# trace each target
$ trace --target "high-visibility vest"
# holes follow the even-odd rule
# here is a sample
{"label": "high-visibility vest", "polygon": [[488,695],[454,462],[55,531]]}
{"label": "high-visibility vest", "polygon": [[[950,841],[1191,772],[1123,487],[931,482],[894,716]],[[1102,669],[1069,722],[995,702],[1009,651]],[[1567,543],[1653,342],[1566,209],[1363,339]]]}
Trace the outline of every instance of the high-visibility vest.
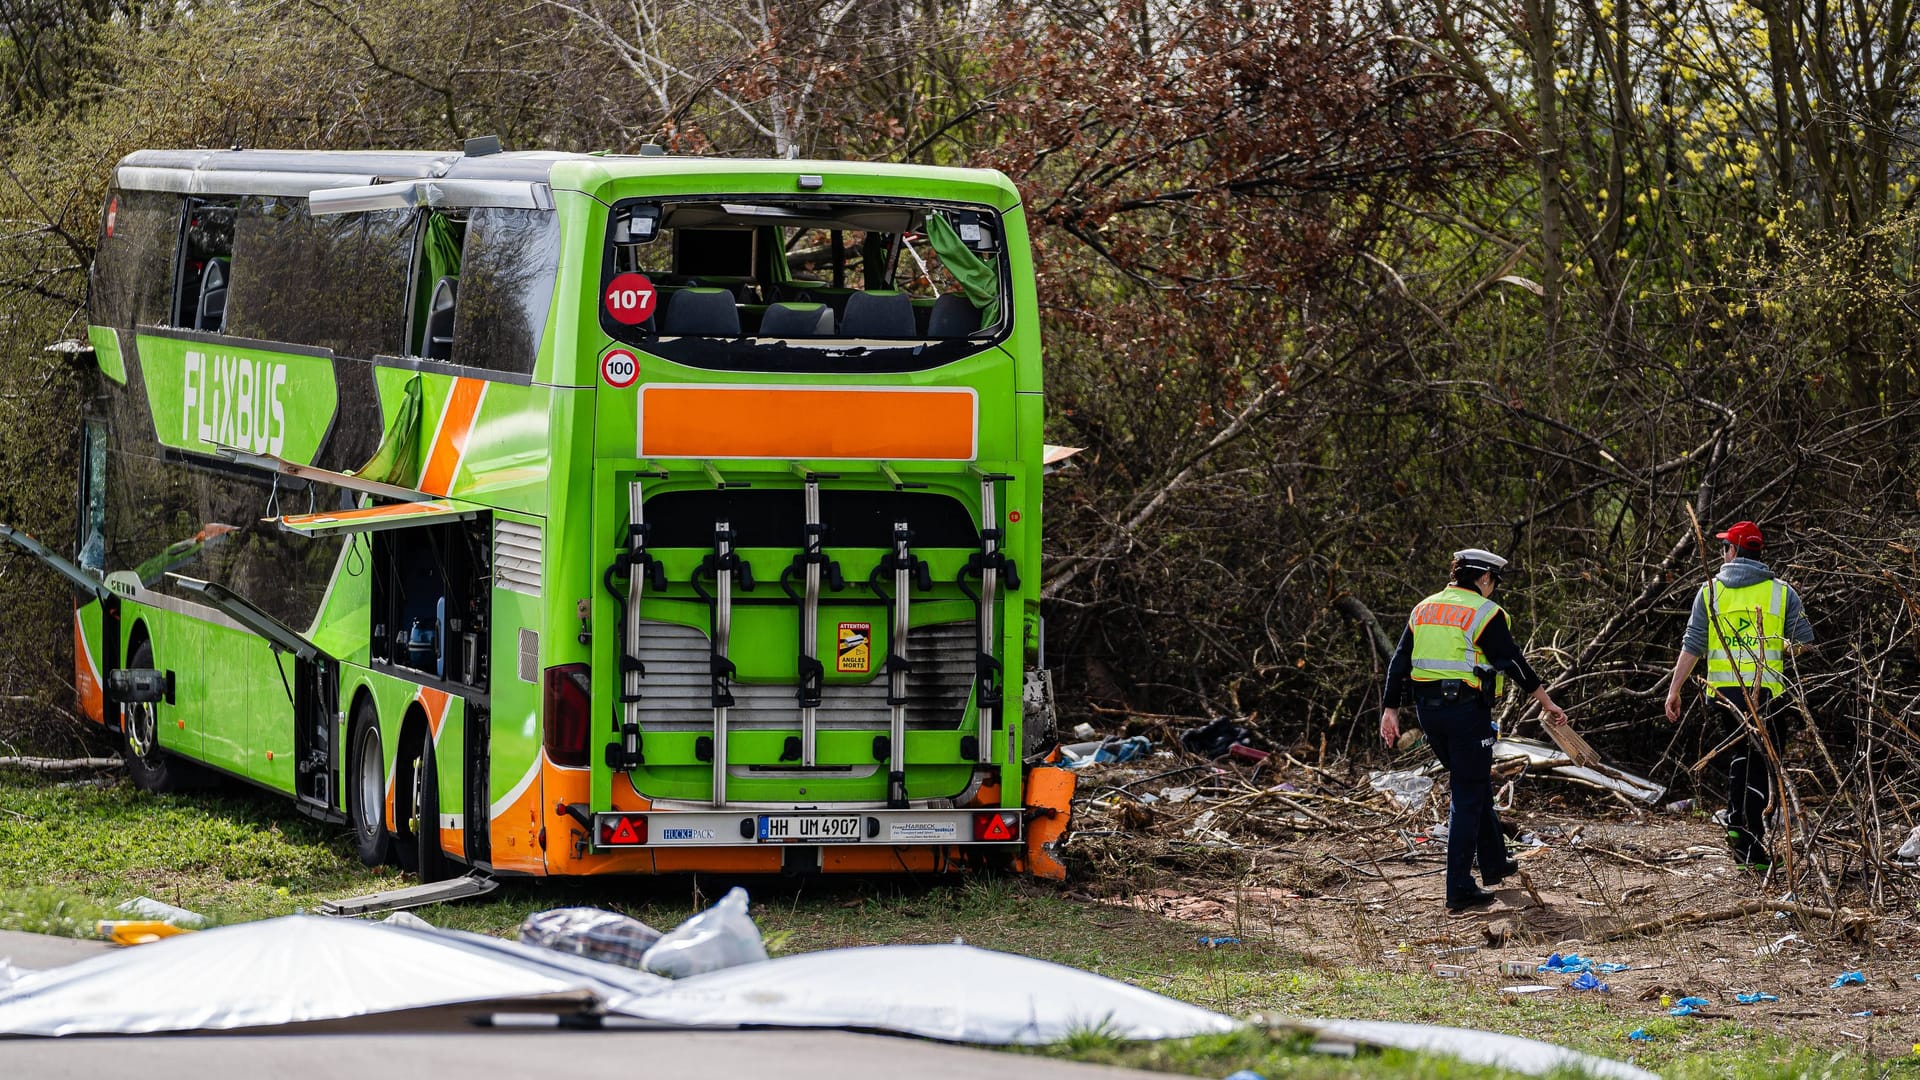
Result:
{"label": "high-visibility vest", "polygon": [[[1413,638],[1411,676],[1415,682],[1460,680],[1477,690],[1482,686],[1478,669],[1486,667],[1486,660],[1477,643],[1480,633],[1501,610],[1499,605],[1476,591],[1452,585],[1424,600],[1414,608],[1408,623]],[[1496,676],[1496,693],[1503,687],[1503,677]]]}
{"label": "high-visibility vest", "polygon": [[1726,586],[1717,579],[1707,582],[1701,593],[1708,616],[1707,682],[1710,688],[1761,687],[1777,695],[1784,691],[1783,669],[1786,583],[1776,578],[1737,588]]}

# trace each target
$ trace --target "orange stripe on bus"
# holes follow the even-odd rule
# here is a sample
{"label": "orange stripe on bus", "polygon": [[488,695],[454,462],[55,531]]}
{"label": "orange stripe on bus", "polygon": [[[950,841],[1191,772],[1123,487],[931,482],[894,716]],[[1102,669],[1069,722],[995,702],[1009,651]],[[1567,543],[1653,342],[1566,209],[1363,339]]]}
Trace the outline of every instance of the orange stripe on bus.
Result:
{"label": "orange stripe on bus", "polygon": [[420,489],[434,495],[447,495],[450,491],[459,465],[463,455],[487,385],[484,380],[457,377],[444,409],[420,483]]}
{"label": "orange stripe on bus", "polygon": [[422,706],[428,721],[432,738],[437,742],[442,727],[448,714],[451,695],[446,691],[425,687],[418,687],[415,698]]}
{"label": "orange stripe on bus", "polygon": [[970,390],[953,390],[649,386],[642,389],[639,454],[648,457],[826,459],[972,460],[976,455],[976,398]]}
{"label": "orange stripe on bus", "polygon": [[446,511],[452,508],[450,503],[434,501],[430,502],[400,503],[358,509],[285,516],[282,520],[283,525],[298,528],[316,524],[347,523]]}
{"label": "orange stripe on bus", "polygon": [[97,670],[89,645],[86,640],[79,610],[76,606],[74,614],[74,638],[76,669],[76,688],[83,715],[96,722],[105,723],[104,697]]}

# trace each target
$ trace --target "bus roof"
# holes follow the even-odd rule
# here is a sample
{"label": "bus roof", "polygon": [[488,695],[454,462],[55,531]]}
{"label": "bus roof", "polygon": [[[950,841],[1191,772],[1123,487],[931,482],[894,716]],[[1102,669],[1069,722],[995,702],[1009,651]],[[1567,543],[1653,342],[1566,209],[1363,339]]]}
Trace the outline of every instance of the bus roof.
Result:
{"label": "bus roof", "polygon": [[1018,194],[1006,176],[993,170],[873,162],[662,155],[611,155],[537,151],[500,152],[475,157],[452,151],[202,150],[138,150],[119,161],[115,181],[123,189],[218,194],[304,195],[319,188],[357,186],[407,179],[458,179],[531,182],[594,192],[601,184],[623,180],[677,176],[761,175],[782,176],[804,173],[941,183],[992,189],[1004,194],[1004,203],[1018,202]]}

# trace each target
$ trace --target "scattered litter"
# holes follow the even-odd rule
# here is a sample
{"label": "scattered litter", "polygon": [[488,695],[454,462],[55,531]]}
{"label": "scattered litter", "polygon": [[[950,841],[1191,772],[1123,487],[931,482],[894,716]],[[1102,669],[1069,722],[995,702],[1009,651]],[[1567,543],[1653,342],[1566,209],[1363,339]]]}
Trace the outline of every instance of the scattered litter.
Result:
{"label": "scattered litter", "polygon": [[192,932],[189,928],[177,926],[160,920],[97,920],[96,933],[99,938],[120,946],[130,946],[152,943],[166,937]]}
{"label": "scattered litter", "polygon": [[1081,740],[1095,739],[1098,733],[1090,723],[1081,722],[1072,729],[1072,733],[1075,738]]}
{"label": "scattered litter", "polygon": [[548,910],[529,915],[519,927],[517,937],[522,943],[635,968],[641,967],[648,950],[663,938],[661,932],[640,921],[616,912],[586,906]]}
{"label": "scattered litter", "polygon": [[1265,761],[1270,757],[1270,752],[1256,748],[1240,742],[1235,742],[1229,749],[1228,756],[1234,759],[1255,764]]}
{"label": "scattered litter", "polygon": [[1198,788],[1190,786],[1179,786],[1164,789],[1159,795],[1170,805],[1177,805],[1190,801],[1197,793]]}
{"label": "scattered litter", "polygon": [[1577,991],[1595,991],[1603,993],[1610,993],[1610,985],[1601,982],[1590,972],[1582,972],[1569,985],[1570,989]]}
{"label": "scattered litter", "polygon": [[1067,768],[1075,770],[1087,768],[1093,765],[1131,761],[1148,755],[1151,750],[1151,741],[1145,736],[1134,736],[1122,739],[1111,738],[1068,745],[1060,748],[1066,760],[1061,763]]}
{"label": "scattered litter", "polygon": [[1522,976],[1536,973],[1536,965],[1528,961],[1519,961],[1510,960],[1501,962],[1501,974],[1512,976]]}
{"label": "scattered litter", "polygon": [[712,907],[694,916],[660,938],[644,951],[641,967],[648,972],[673,978],[681,978],[769,960],[759,933],[747,911],[748,897],[746,891],[735,886]]}
{"label": "scattered litter", "polygon": [[1653,1036],[1647,1032],[1644,1028],[1638,1028],[1627,1034],[1629,1040],[1640,1042],[1649,1042],[1653,1041]]}
{"label": "scattered litter", "polygon": [[1525,984],[1500,988],[1500,992],[1516,994],[1531,994],[1558,991],[1559,987],[1543,984]]}
{"label": "scattered litter", "polygon": [[1896,861],[1920,861],[1920,827],[1916,825],[1898,849],[1895,856]]}
{"label": "scattered litter", "polygon": [[1262,1074],[1249,1070],[1243,1069],[1235,1072],[1227,1076],[1224,1080],[1267,1080]]}
{"label": "scattered litter", "polygon": [[1385,793],[1395,805],[1406,811],[1417,812],[1425,806],[1435,783],[1433,777],[1409,770],[1384,772],[1374,772],[1370,774],[1370,785],[1373,790]]}
{"label": "scattered litter", "polygon": [[1865,1010],[1848,1014],[1851,1018],[1872,1018],[1875,1014],[1872,1010]]}
{"label": "scattered litter", "polygon": [[1830,985],[1830,990],[1849,986],[1863,986],[1867,983],[1864,974],[1858,971],[1850,971],[1837,976]]}
{"label": "scattered litter", "polygon": [[1681,799],[1667,804],[1664,808],[1668,813],[1685,814],[1691,812],[1694,806],[1694,799]]}
{"label": "scattered litter", "polygon": [[1740,993],[1735,995],[1735,1003],[1745,1005],[1780,1001],[1779,996],[1764,992],[1754,992],[1752,993]]}
{"label": "scattered litter", "polygon": [[1534,970],[1538,973],[1576,974],[1586,972],[1596,972],[1600,974],[1609,974],[1632,970],[1631,966],[1623,963],[1609,962],[1597,962],[1574,953],[1563,955],[1557,952],[1550,955],[1547,960]]}
{"label": "scattered litter", "polygon": [[1695,996],[1686,996],[1679,999],[1669,1010],[1669,1015],[1677,1017],[1695,1015],[1712,1005],[1708,999]]}
{"label": "scattered litter", "polygon": [[1288,1024],[1318,1037],[1318,1050],[1351,1053],[1355,1044],[1395,1048],[1420,1053],[1446,1054],[1470,1065],[1490,1066],[1534,1076],[1568,1072],[1601,1080],[1659,1080],[1656,1074],[1634,1065],[1530,1039],[1476,1030],[1407,1023],[1353,1020],[1319,1021],[1305,1020]]}
{"label": "scattered litter", "polygon": [[1435,976],[1443,978],[1464,978],[1468,973],[1468,968],[1462,965],[1439,963],[1430,964],[1430,970]]}
{"label": "scattered litter", "polygon": [[165,922],[177,927],[188,928],[197,928],[205,926],[208,920],[203,915],[144,896],[140,896],[119,905],[115,910],[145,919]]}
{"label": "scattered litter", "polygon": [[1777,955],[1787,943],[1797,943],[1799,939],[1797,933],[1789,933],[1777,939],[1769,945],[1757,947],[1755,951],[1755,956]]}
{"label": "scattered litter", "polygon": [[1182,748],[1195,755],[1211,759],[1218,759],[1228,756],[1235,744],[1245,744],[1257,738],[1253,732],[1229,718],[1220,717],[1203,726],[1182,732],[1178,738]]}
{"label": "scattered litter", "polygon": [[1203,935],[1196,939],[1198,944],[1209,947],[1216,947],[1224,945],[1237,945],[1242,943],[1240,938],[1232,936],[1209,936]]}

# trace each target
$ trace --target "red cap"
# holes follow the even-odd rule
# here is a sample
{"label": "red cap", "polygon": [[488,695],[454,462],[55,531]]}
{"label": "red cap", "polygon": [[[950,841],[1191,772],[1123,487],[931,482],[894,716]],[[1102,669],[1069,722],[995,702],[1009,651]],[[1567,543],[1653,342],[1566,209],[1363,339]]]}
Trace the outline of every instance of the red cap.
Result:
{"label": "red cap", "polygon": [[1751,521],[1740,521],[1730,526],[1726,531],[1716,534],[1717,538],[1721,539],[1738,548],[1750,551],[1760,551],[1763,546],[1763,535],[1757,525]]}

